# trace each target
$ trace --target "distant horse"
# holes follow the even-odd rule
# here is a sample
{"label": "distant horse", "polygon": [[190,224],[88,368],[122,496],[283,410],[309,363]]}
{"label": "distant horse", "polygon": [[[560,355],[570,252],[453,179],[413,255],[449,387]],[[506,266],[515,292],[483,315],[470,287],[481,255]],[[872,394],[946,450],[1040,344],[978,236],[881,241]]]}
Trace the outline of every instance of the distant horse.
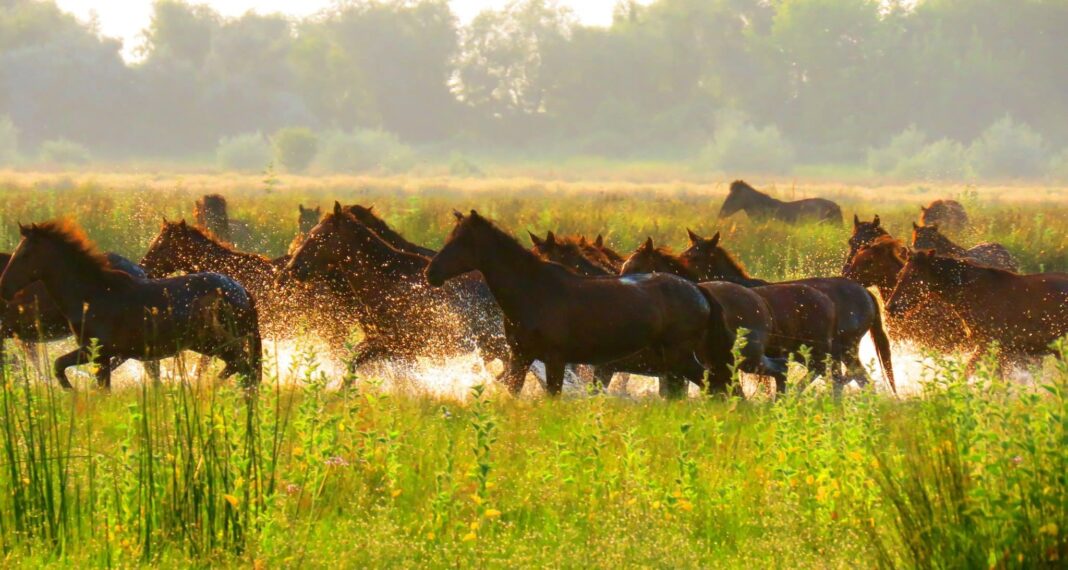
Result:
{"label": "distant horse", "polygon": [[[881,366],[892,389],[895,387],[889,340],[884,329],[879,304],[873,294],[854,281],[841,277],[800,279],[788,282],[811,286],[829,297],[835,305],[837,329],[833,342],[832,352],[841,355],[847,374],[863,386],[868,380],[867,373],[859,357],[859,344],[866,332],[871,334]],[[767,285],[771,282],[752,278],[735,258],[719,245],[720,239],[719,233],[708,240],[691,233],[691,245],[679,255],[679,261],[703,280],[725,280],[751,287]]]}
{"label": "distant horse", "polygon": [[615,274],[619,273],[626,259],[613,249],[607,246],[602,235],[598,234],[594,240],[592,245],[608,260],[609,266]]}
{"label": "distant horse", "polygon": [[[891,315],[906,314],[927,294],[939,297],[954,309],[968,327],[970,341],[983,348],[993,342],[999,342],[1003,363],[1027,356],[1049,354],[1053,342],[1068,333],[1068,273],[1048,273],[1024,275],[976,264],[970,261],[937,254],[929,250],[913,251],[900,276],[897,286],[886,307]],[[970,368],[982,354],[980,350],[973,357]]]}
{"label": "distant horse", "polygon": [[737,180],[731,184],[728,196],[721,208],[718,218],[722,219],[730,216],[739,211],[745,211],[752,219],[763,220],[772,219],[792,224],[811,221],[841,225],[843,221],[842,213],[840,207],[832,201],[821,198],[812,198],[789,202],[781,201],[759,191],[743,181]]}
{"label": "distant horse", "polygon": [[920,226],[937,226],[945,228],[952,232],[957,232],[966,228],[969,223],[969,218],[962,204],[954,200],[935,200],[927,206],[921,206]]}
{"label": "distant horse", "polygon": [[305,208],[303,204],[298,204],[298,232],[294,237],[287,250],[287,256],[291,256],[304,240],[312,228],[317,224],[321,217],[321,209],[318,205],[314,208]]}
{"label": "distant horse", "polygon": [[[472,209],[469,215],[456,214],[457,222],[441,251],[434,257],[425,272],[428,283],[440,288],[446,281],[472,271],[480,270],[504,314],[505,333],[512,355],[503,379],[514,393],[521,391],[527,369],[535,359],[545,362],[548,393],[555,395],[561,393],[565,364],[604,364],[648,350],[660,360],[662,370],[673,370],[694,358],[695,352],[705,356],[706,337],[709,330],[712,313],[709,297],[693,284],[675,276],[664,275],[591,278],[582,277],[560,265],[540,259]],[[681,377],[671,379],[672,394],[685,383]]]}
{"label": "distant horse", "polygon": [[[887,325],[893,337],[910,341],[918,345],[941,351],[956,351],[967,338],[962,322],[951,307],[937,297],[929,295],[904,316],[888,315]],[[883,300],[888,300],[897,284],[898,276],[903,268],[910,253],[904,244],[886,234],[871,243],[860,248],[843,271],[843,276],[858,282],[866,287],[877,287]]]}
{"label": "distant horse", "polygon": [[437,251],[410,242],[388,225],[385,221],[375,214],[373,206],[367,207],[359,205],[350,205],[343,208],[358,221],[365,225],[381,238],[396,249],[406,252],[421,255],[429,258],[435,255]]}
{"label": "distant horse", "polygon": [[[127,359],[157,361],[186,349],[222,359],[226,364],[223,377],[241,373],[250,387],[258,384],[261,377],[261,343],[254,300],[238,283],[220,274],[204,273],[159,280],[142,279],[111,269],[105,257],[97,252],[78,228],[64,222],[49,222],[20,228],[22,238],[0,279],[0,297],[9,301],[34,281],[40,281],[62,312],[80,347],[57,359],[53,370],[63,388],[72,388],[66,375],[65,368],[87,362],[94,354],[98,365],[97,380],[100,387],[110,387],[111,371]],[[94,338],[98,343],[95,353],[91,348]]]}
{"label": "distant horse", "polygon": [[852,234],[849,240],[849,252],[847,256],[843,270],[849,265],[851,261],[860,249],[873,243],[883,237],[890,235],[881,225],[881,221],[879,216],[876,214],[871,222],[861,221],[855,213],[854,217]]}
{"label": "distant horse", "polygon": [[351,366],[355,368],[365,363],[390,357],[405,359],[420,356],[446,356],[479,349],[485,359],[507,359],[500,316],[490,298],[479,298],[484,287],[477,275],[468,275],[443,290],[427,287],[422,274],[431,260],[424,256],[396,249],[338,205],[334,210],[315,227],[287,265],[286,274],[299,281],[338,271],[350,288],[344,302],[352,306],[365,337]]}
{"label": "distant horse", "polygon": [[209,194],[196,201],[194,205],[194,219],[196,226],[209,232],[223,241],[230,243],[239,244],[248,247],[251,243],[252,232],[247,223],[240,221],[232,220],[229,216],[227,199],[219,194]]}
{"label": "distant horse", "polygon": [[[724,307],[756,303],[762,305],[770,316],[770,322],[738,322],[737,326],[744,327],[751,331],[748,342],[762,344],[757,348],[762,354],[781,359],[800,352],[804,345],[812,350],[810,366],[814,370],[825,365],[828,358],[839,361],[837,369],[841,369],[840,355],[832,355],[832,340],[836,327],[836,314],[834,304],[827,296],[810,286],[795,284],[774,284],[748,289],[740,285],[730,284],[731,286],[718,285],[715,291],[718,299]],[[696,282],[698,277],[667,249],[654,247],[651,237],[634,252],[624,265],[623,274],[664,272],[674,274]],[[785,391],[785,376],[773,374],[780,392]],[[754,326],[767,327],[770,323],[770,327],[759,331],[759,339],[753,338]],[[835,373],[834,378],[837,383],[839,374]]]}
{"label": "distant horse", "polygon": [[931,249],[940,255],[950,256],[968,260],[991,267],[1015,272],[1018,271],[1018,263],[1012,254],[1001,244],[990,242],[982,243],[966,250],[941,233],[937,225],[919,226],[914,223],[911,246],[913,250]]}

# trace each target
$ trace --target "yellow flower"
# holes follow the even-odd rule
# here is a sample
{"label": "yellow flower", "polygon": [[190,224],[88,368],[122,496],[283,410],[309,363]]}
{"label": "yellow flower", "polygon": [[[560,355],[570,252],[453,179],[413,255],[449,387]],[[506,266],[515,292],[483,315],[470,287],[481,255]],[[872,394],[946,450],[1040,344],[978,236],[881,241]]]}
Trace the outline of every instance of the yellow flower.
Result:
{"label": "yellow flower", "polygon": [[496,486],[495,482],[487,482],[486,487],[488,489],[492,489],[496,487]]}
{"label": "yellow flower", "polygon": [[673,492],[672,496],[677,499],[679,499],[683,497],[683,495],[681,491],[679,490],[677,490]]}
{"label": "yellow flower", "polygon": [[1052,536],[1056,536],[1058,533],[1058,527],[1055,523],[1051,522],[1039,528],[1039,532],[1045,534]]}
{"label": "yellow flower", "polygon": [[476,540],[477,540],[477,535],[473,532],[466,534],[462,539],[463,542],[472,542]]}
{"label": "yellow flower", "polygon": [[497,518],[502,514],[500,510],[492,509],[487,509],[484,513],[485,518],[493,519]]}
{"label": "yellow flower", "polygon": [[294,457],[301,457],[303,454],[303,450],[302,448],[298,446],[293,449],[292,453]]}
{"label": "yellow flower", "polygon": [[625,502],[626,506],[633,506],[637,503],[637,499],[636,498],[632,498]]}
{"label": "yellow flower", "polygon": [[860,452],[856,451],[852,451],[847,455],[854,461],[859,463],[863,460],[863,456]]}
{"label": "yellow flower", "polygon": [[402,494],[402,490],[400,489],[396,489],[391,492],[391,496],[392,498],[396,498]]}
{"label": "yellow flower", "polygon": [[815,480],[814,476],[810,474],[806,478],[806,483],[810,485],[814,484]]}
{"label": "yellow flower", "polygon": [[656,501],[652,503],[652,507],[655,511],[655,509],[659,509],[661,505],[660,501]]}
{"label": "yellow flower", "polygon": [[477,521],[472,521],[469,526],[471,531],[473,532],[479,530],[481,524]]}
{"label": "yellow flower", "polygon": [[224,498],[232,507],[236,509],[239,503],[239,499],[233,495],[225,494]]}
{"label": "yellow flower", "polygon": [[435,540],[436,536],[436,534],[432,531],[427,533],[426,538],[431,541]]}
{"label": "yellow flower", "polygon": [[693,504],[687,500],[683,500],[679,502],[680,508],[688,512],[692,511],[694,508]]}
{"label": "yellow flower", "polygon": [[480,505],[483,503],[483,499],[477,494],[471,494],[470,498],[476,505]]}

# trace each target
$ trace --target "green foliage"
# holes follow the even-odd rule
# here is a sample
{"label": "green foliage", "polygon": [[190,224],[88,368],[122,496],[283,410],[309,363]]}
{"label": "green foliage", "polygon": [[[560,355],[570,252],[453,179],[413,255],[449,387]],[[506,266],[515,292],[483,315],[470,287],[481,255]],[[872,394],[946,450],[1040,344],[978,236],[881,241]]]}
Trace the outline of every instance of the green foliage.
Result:
{"label": "green foliage", "polygon": [[1048,149],[1042,135],[1027,125],[1013,121],[1011,117],[1005,116],[985,130],[979,138],[974,141],[968,151],[968,158],[972,169],[979,176],[990,179],[1024,179],[1037,178],[1044,174],[1048,163]]}
{"label": "green foliage", "polygon": [[1049,169],[1049,174],[1052,179],[1061,182],[1068,182],[1068,148],[1065,148],[1051,159]]}
{"label": "green foliage", "polygon": [[885,147],[868,150],[868,165],[875,172],[904,180],[936,180],[957,181],[964,180],[968,175],[966,150],[961,143],[946,138],[929,143],[925,134],[914,127],[910,127],[896,136]]}
{"label": "green foliage", "polygon": [[454,154],[449,164],[449,175],[462,178],[481,177],[485,174],[481,168],[473,161],[469,158],[459,154]]}
{"label": "green foliage", "polygon": [[742,120],[727,122],[717,129],[711,143],[702,150],[699,159],[702,165],[720,172],[784,174],[790,172],[793,167],[795,154],[793,147],[773,125],[760,128]]}
{"label": "green foliage", "polygon": [[42,143],[39,148],[39,160],[44,163],[52,165],[69,166],[81,166],[89,163],[91,159],[91,155],[89,149],[84,145],[65,139],[54,139]]}
{"label": "green foliage", "polygon": [[308,128],[300,127],[287,127],[276,132],[271,138],[275,161],[290,172],[298,173],[306,170],[318,152],[319,142],[317,135]]}
{"label": "green foliage", "polygon": [[271,146],[261,133],[249,133],[221,139],[216,149],[216,160],[219,168],[226,170],[245,171],[263,171],[271,161],[272,157]]}
{"label": "green foliage", "polygon": [[411,169],[415,162],[415,151],[400,141],[396,135],[379,130],[359,130],[352,133],[332,132],[325,135],[316,160],[317,169],[325,172],[344,173],[357,173],[375,171],[394,173],[405,172]]}
{"label": "green foliage", "polygon": [[18,141],[19,132],[8,116],[0,116],[0,166],[7,166],[16,162],[19,156]]}

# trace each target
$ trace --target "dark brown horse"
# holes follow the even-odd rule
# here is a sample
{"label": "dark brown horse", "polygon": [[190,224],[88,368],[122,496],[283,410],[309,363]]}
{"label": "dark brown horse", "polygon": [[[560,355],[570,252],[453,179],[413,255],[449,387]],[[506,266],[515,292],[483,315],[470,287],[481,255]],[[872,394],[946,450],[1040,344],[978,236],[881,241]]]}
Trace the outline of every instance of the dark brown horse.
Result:
{"label": "dark brown horse", "polygon": [[969,223],[969,218],[962,204],[954,200],[935,200],[927,206],[921,206],[920,225],[927,226],[937,225],[953,232],[957,232],[966,228]]}
{"label": "dark brown horse", "polygon": [[[0,297],[9,301],[34,281],[40,281],[65,317],[79,345],[78,349],[57,359],[54,372],[63,388],[72,388],[65,372],[67,367],[87,362],[94,353],[98,364],[97,381],[101,387],[109,387],[112,370],[127,359],[155,361],[188,350],[222,359],[226,364],[223,377],[241,373],[248,385],[258,385],[261,375],[261,345],[254,299],[237,282],[219,274],[203,273],[162,280],[142,279],[111,269],[105,257],[97,252],[78,228],[62,221],[20,227],[22,238],[0,279]],[[99,344],[95,352],[90,348],[94,339]]]}
{"label": "dark brown horse", "polygon": [[[318,205],[314,208],[305,208],[303,204],[298,204],[298,232],[294,237],[287,250],[287,257],[292,255],[304,240],[310,231],[319,221],[321,217],[321,209]],[[284,261],[288,262],[288,258]],[[284,263],[280,265],[284,266]]]}
{"label": "dark brown horse", "polygon": [[368,362],[388,358],[410,359],[420,356],[447,356],[478,349],[484,358],[507,360],[500,316],[488,295],[477,274],[465,276],[444,289],[432,289],[426,285],[423,274],[430,260],[424,256],[396,249],[336,203],[334,211],[326,216],[312,231],[286,267],[286,274],[299,281],[338,272],[351,289],[344,301],[352,306],[365,337],[351,366],[356,367]]}
{"label": "dark brown horse", "polygon": [[388,225],[385,221],[375,214],[373,206],[367,207],[359,205],[350,205],[344,207],[347,212],[396,249],[406,252],[421,255],[429,258],[435,255],[437,251],[410,242]]}
{"label": "dark brown horse", "polygon": [[812,198],[789,202],[779,200],[757,190],[745,182],[738,180],[731,184],[728,196],[721,208],[718,218],[722,219],[743,210],[752,218],[758,220],[767,220],[772,219],[792,224],[811,221],[841,225],[843,221],[842,213],[840,207],[832,201],[821,198]]}
{"label": "dark brown horse", "polygon": [[[935,296],[927,296],[904,316],[888,315],[887,325],[892,336],[898,339],[911,341],[917,345],[941,351],[957,350],[966,339],[963,323],[952,308]],[[866,287],[877,287],[883,300],[888,300],[897,284],[898,276],[907,262],[909,251],[900,241],[886,235],[861,248],[844,270],[843,276],[858,282]]]}
{"label": "dark brown horse", "polygon": [[619,274],[612,271],[609,260],[598,250],[591,246],[583,247],[584,238],[570,237],[562,239],[557,238],[553,232],[548,232],[547,236],[543,239],[532,233],[528,232],[533,245],[531,251],[543,259],[561,264],[572,269],[579,274],[589,277],[597,276],[614,275]]}
{"label": "dark brown horse", "polygon": [[[859,344],[865,334],[870,332],[883,370],[891,387],[895,387],[889,340],[883,327],[881,311],[877,299],[861,285],[849,279],[839,277],[835,278],[812,278],[796,280],[789,282],[811,286],[829,297],[835,305],[837,329],[833,342],[832,352],[841,356],[847,375],[862,385],[867,383],[868,375],[859,358]],[[680,254],[679,261],[703,280],[725,280],[751,287],[767,285],[771,282],[752,278],[738,261],[720,246],[720,233],[709,239],[704,239],[692,234],[690,246]]]}
{"label": "dark brown horse", "polygon": [[[754,326],[770,327],[760,331],[759,339],[749,339],[749,342],[761,342],[761,354],[782,359],[799,354],[803,346],[811,349],[811,365],[814,370],[824,368],[828,358],[839,362],[837,369],[841,370],[840,355],[832,355],[832,339],[835,332],[835,307],[828,297],[812,287],[796,284],[773,284],[749,289],[732,283],[730,287],[717,286],[717,298],[723,306],[758,303],[763,305],[770,318],[769,322],[737,323],[750,330]],[[698,277],[667,249],[654,247],[651,237],[634,252],[624,265],[623,274],[664,272],[674,274],[696,282]],[[776,379],[779,392],[785,391],[785,376],[773,375]],[[834,381],[839,382],[839,374],[833,373]]]}
{"label": "dark brown horse", "polygon": [[609,267],[613,270],[613,273],[618,274],[621,270],[626,259],[616,251],[610,247],[606,245],[605,241],[602,235],[598,234],[594,240],[592,245],[601,253],[608,262]]}
{"label": "dark brown horse", "polygon": [[981,243],[971,248],[966,249],[958,245],[941,233],[937,225],[919,226],[914,223],[911,246],[913,250],[932,250],[940,255],[956,257],[991,267],[1016,272],[1018,268],[1018,263],[1009,251],[1001,244],[990,242]]}
{"label": "dark brown horse", "polygon": [[[512,354],[504,378],[511,390],[518,392],[522,387],[527,369],[536,358],[546,364],[547,387],[550,394],[560,394],[566,364],[600,364],[613,362],[648,350],[661,361],[660,370],[672,370],[693,359],[695,352],[703,353],[707,335],[712,315],[708,296],[690,282],[668,275],[584,278],[560,265],[542,260],[519,244],[515,239],[472,210],[466,217],[457,213],[457,223],[442,250],[435,256],[425,271],[429,284],[440,287],[448,280],[473,271],[481,271],[505,317],[505,333]],[[672,380],[671,386],[685,386],[681,376]]]}
{"label": "dark brown horse", "polygon": [[[905,315],[928,295],[937,296],[953,308],[968,327],[970,342],[984,348],[993,342],[999,343],[1003,362],[1026,356],[1049,354],[1053,342],[1068,333],[1068,273],[1050,273],[1024,275],[979,265],[969,261],[940,255],[928,250],[913,251],[900,275],[897,286],[886,308],[891,315]],[[975,356],[981,356],[981,350]]]}
{"label": "dark brown horse", "polygon": [[857,215],[854,215],[853,228],[851,236],[849,240],[849,252],[846,258],[843,270],[848,266],[858,251],[862,248],[889,234],[881,225],[881,221],[879,216],[876,214],[871,222],[861,221]]}
{"label": "dark brown horse", "polygon": [[193,212],[195,224],[200,228],[206,230],[220,239],[229,243],[240,244],[247,247],[251,241],[251,230],[247,223],[231,219],[228,210],[228,204],[226,198],[219,194],[208,194],[195,202]]}

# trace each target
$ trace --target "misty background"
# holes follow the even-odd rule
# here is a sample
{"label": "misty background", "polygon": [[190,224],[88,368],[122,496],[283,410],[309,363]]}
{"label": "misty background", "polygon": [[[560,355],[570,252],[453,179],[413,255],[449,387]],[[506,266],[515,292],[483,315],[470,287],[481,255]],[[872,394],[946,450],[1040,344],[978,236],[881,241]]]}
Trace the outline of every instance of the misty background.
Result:
{"label": "misty background", "polygon": [[406,172],[429,160],[445,164],[452,174],[476,176],[492,161],[588,156],[625,161],[679,161],[709,172],[787,174],[805,170],[867,172],[890,178],[956,180],[995,179],[1068,179],[1068,2],[1057,0],[671,0],[618,1],[609,27],[583,25],[568,8],[550,0],[518,0],[462,25],[445,0],[349,0],[305,18],[253,13],[225,18],[209,7],[175,0],[157,1],[138,57],[125,59],[122,43],[44,0],[0,0],[0,165],[27,168],[164,161],[232,170],[325,173]]}

